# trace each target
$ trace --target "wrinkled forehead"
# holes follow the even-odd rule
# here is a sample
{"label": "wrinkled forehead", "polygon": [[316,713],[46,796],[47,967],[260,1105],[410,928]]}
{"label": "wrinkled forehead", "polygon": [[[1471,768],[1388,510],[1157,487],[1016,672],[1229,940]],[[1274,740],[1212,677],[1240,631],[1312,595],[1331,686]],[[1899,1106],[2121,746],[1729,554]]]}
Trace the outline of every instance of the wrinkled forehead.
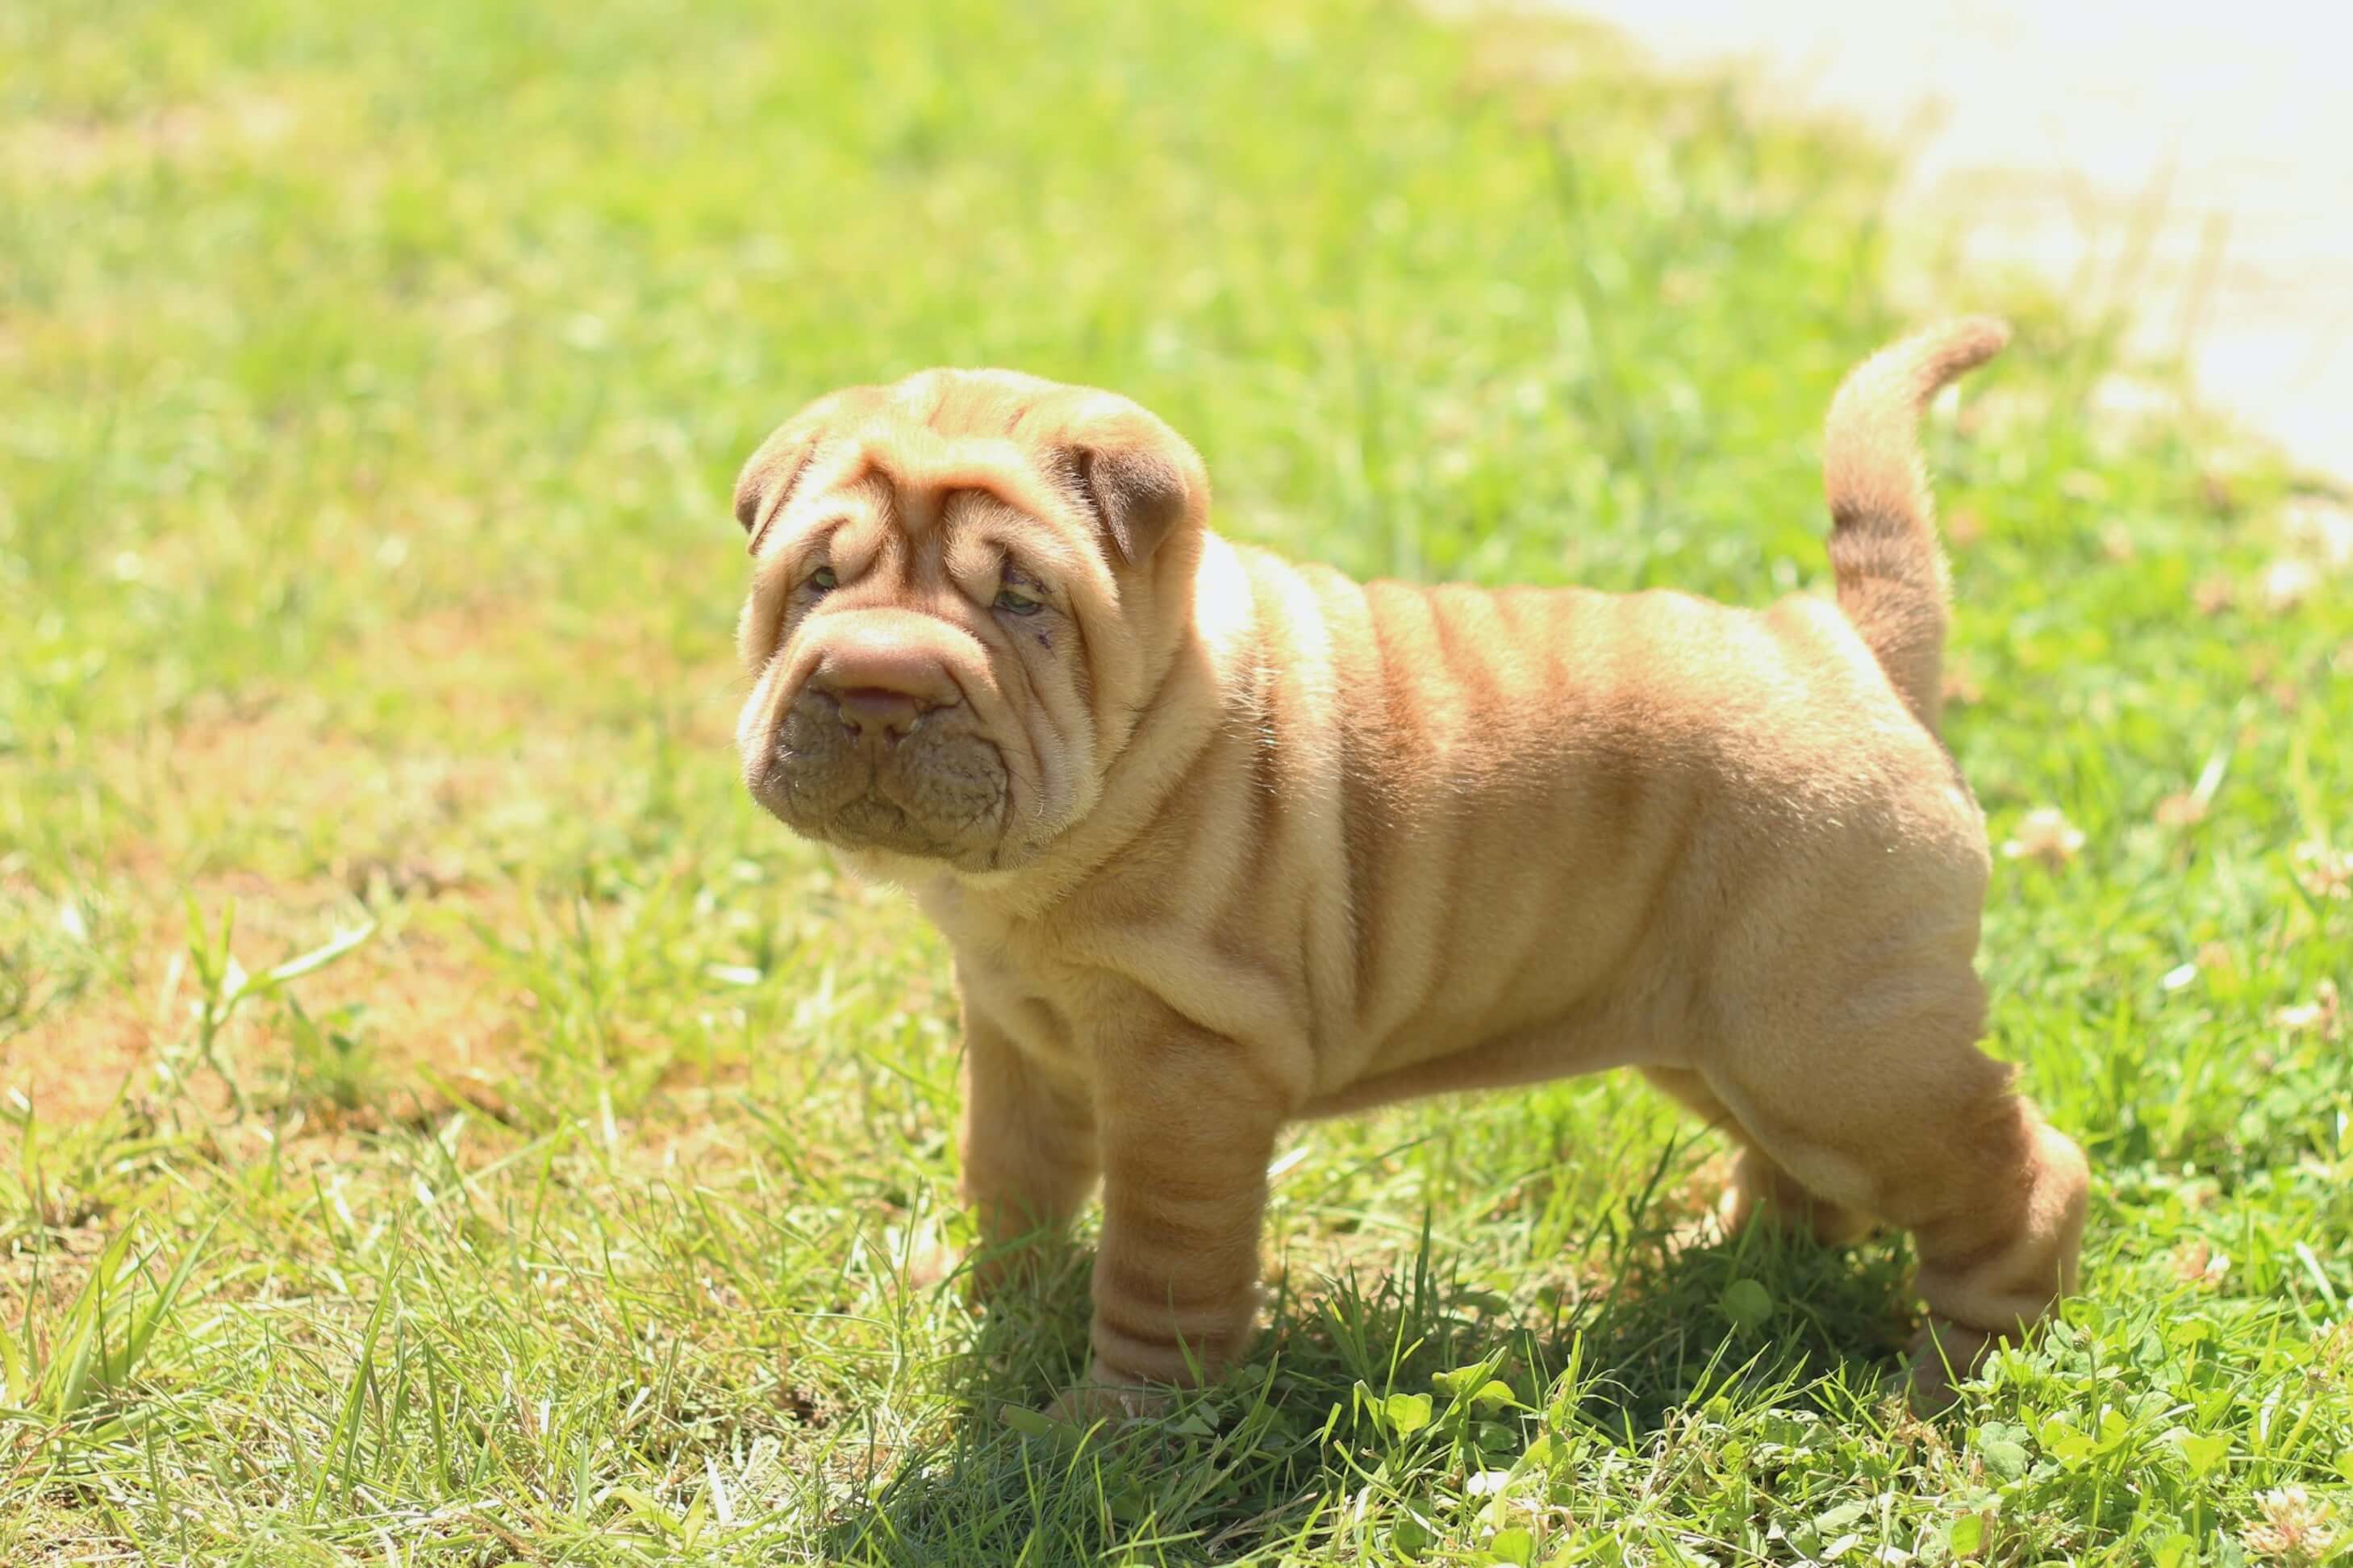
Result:
{"label": "wrinkled forehead", "polygon": [[1073,516],[1073,499],[1059,485],[1050,457],[1007,436],[945,435],[883,416],[825,436],[811,458],[809,472],[788,502],[760,552],[764,556],[797,554],[817,536],[847,527],[868,538],[887,531],[915,544],[944,548],[953,541],[1003,543],[1002,534],[1018,529],[1028,553],[1069,569],[1089,554],[1088,535]]}
{"label": "wrinkled forehead", "polygon": [[747,463],[738,487],[737,510],[756,556],[773,559],[848,520],[849,512],[877,520],[892,531],[917,540],[976,518],[1018,514],[1039,523],[1024,533],[1052,535],[1065,552],[1093,559],[1099,545],[1083,465],[1092,444],[1175,440],[1150,416],[1119,395],[1001,370],[935,369],[888,384],[845,388],[816,401],[775,433]]}

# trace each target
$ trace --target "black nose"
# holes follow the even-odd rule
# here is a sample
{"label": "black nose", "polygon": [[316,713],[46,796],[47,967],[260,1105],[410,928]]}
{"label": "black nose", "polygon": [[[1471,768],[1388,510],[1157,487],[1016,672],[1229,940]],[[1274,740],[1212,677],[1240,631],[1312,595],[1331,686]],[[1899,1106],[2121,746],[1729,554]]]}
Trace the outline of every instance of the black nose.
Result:
{"label": "black nose", "polygon": [[907,734],[931,705],[910,694],[880,687],[865,686],[839,690],[835,695],[842,725],[849,731],[865,738],[895,740]]}

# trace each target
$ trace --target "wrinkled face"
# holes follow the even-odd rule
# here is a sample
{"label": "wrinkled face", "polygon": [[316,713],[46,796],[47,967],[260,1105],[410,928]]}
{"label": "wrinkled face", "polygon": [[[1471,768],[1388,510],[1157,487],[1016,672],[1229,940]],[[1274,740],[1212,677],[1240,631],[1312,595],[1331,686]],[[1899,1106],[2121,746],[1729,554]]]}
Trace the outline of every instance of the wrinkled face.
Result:
{"label": "wrinkled face", "polygon": [[1172,579],[1187,566],[1208,500],[1198,457],[1165,426],[1123,398],[1000,372],[933,371],[889,387],[852,389],[821,400],[775,433],[745,467],[736,499],[756,566],[738,638],[754,683],[737,724],[744,779],[754,798],[798,833],[858,852],[884,872],[907,858],[979,872],[1017,868],[1085,816],[1171,642]]}

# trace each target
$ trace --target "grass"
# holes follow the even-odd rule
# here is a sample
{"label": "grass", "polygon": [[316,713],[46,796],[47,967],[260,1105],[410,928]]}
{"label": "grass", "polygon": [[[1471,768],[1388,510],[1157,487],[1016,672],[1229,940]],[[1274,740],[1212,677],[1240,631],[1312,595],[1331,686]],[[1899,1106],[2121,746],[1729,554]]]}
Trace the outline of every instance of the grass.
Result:
{"label": "grass", "polygon": [[[1888,160],[1835,129],[1757,119],[1728,89],[1657,84],[1577,30],[1519,22],[1451,26],[1370,0],[833,6],[20,0],[0,11],[0,1561],[908,1563],[2322,1563],[2353,1555],[2353,599],[2324,531],[2343,514],[2169,404],[2126,414],[2109,322],[1996,283],[1897,264],[1876,218]],[[734,464],[770,424],[818,390],[937,363],[1001,362],[1133,393],[1203,447],[1227,531],[1370,574],[1686,587],[1750,603],[1824,576],[1814,430],[1830,387],[1915,290],[2017,313],[2021,341],[1935,432],[1959,590],[1953,742],[2005,843],[1986,932],[1997,1048],[2098,1167],[2084,1294],[2043,1343],[2000,1359],[1944,1422],[1909,1421],[1883,1389],[1911,1313],[1902,1247],[1673,1247],[1723,1154],[1635,1083],[1610,1077],[1303,1130],[1275,1190],[1269,1332],[1244,1370],[1145,1430],[1083,1438],[1022,1415],[1073,1370],[1084,1336],[1083,1259],[989,1320],[906,1282],[901,1258],[952,1217],[955,1033],[944,951],[899,899],[848,884],[741,797],[728,745],[741,546],[723,500]]]}

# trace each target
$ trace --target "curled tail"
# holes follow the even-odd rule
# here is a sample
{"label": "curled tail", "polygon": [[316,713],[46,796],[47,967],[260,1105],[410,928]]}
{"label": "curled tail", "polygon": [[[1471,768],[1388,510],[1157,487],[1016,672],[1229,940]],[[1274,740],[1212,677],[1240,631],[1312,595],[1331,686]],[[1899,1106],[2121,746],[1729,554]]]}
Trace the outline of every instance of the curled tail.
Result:
{"label": "curled tail", "polygon": [[1931,326],[1879,352],[1849,374],[1832,401],[1825,425],[1823,477],[1833,525],[1829,548],[1839,604],[1915,715],[1933,732],[1936,731],[1942,691],[1941,658],[1949,616],[1949,576],[1935,527],[1934,509],[1917,442],[1916,427],[1926,403],[1945,384],[1998,353],[2010,338],[2007,324],[1992,317],[1967,317]]}

